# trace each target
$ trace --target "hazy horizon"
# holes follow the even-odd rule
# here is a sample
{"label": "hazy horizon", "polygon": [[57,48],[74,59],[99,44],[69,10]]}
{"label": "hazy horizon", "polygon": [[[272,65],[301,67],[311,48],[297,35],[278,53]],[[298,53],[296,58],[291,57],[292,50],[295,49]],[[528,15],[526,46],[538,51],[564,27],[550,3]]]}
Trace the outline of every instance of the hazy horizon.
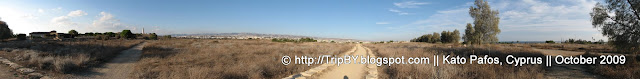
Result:
{"label": "hazy horizon", "polygon": [[[140,32],[143,27],[147,33],[152,32],[162,35],[169,34],[225,33],[251,33],[295,35],[330,38],[339,38],[378,41],[396,40],[405,41],[426,34],[437,32],[459,30],[464,33],[465,24],[473,21],[468,13],[469,6],[473,6],[473,0],[456,1],[444,0],[413,0],[391,1],[336,1],[332,0],[312,1],[281,0],[275,1],[193,1],[130,1],[126,0],[100,1],[65,0],[61,1],[8,1],[2,0],[0,4],[0,20],[7,22],[14,33],[24,33],[55,30],[61,32],[65,32],[74,29],[81,33],[94,32],[120,31],[127,28],[135,32]],[[597,1],[592,0],[489,0],[491,8],[500,12],[500,28],[502,32],[497,36],[502,41],[537,41],[552,40],[556,41],[571,38],[590,40],[607,40],[596,28],[592,28],[589,13]]]}

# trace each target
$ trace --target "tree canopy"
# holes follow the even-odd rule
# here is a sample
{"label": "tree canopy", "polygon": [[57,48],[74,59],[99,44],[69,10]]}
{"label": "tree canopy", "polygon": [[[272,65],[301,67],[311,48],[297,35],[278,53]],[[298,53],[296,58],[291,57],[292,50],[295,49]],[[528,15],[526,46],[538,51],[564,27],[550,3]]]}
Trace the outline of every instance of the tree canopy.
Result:
{"label": "tree canopy", "polygon": [[120,37],[126,39],[131,38],[135,38],[134,34],[129,30],[124,30],[120,33]]}
{"label": "tree canopy", "polygon": [[469,27],[471,25],[469,24],[467,25],[467,29],[465,29],[465,42],[472,44],[493,43],[498,42],[497,33],[498,35],[501,31],[499,28],[499,12],[496,10],[492,10],[488,2],[483,0],[476,0],[474,4],[475,4],[475,8],[474,6],[469,7],[469,12],[470,16],[474,19],[473,26]]}
{"label": "tree canopy", "polygon": [[9,28],[7,23],[3,21],[0,21],[0,40],[11,38],[13,34],[12,30]]}
{"label": "tree canopy", "polygon": [[640,9],[640,1],[636,0],[606,0],[604,4],[598,3],[594,7],[590,13],[593,27],[597,28],[601,31],[604,36],[608,37],[610,44],[614,45],[614,47],[622,51],[627,51],[636,52],[640,51],[640,12],[638,12]]}

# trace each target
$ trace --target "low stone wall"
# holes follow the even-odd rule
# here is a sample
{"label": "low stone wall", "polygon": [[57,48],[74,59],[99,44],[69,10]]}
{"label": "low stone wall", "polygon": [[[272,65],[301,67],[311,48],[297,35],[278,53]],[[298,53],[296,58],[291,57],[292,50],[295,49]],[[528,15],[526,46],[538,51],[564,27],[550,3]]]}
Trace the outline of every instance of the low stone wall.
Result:
{"label": "low stone wall", "polygon": [[[29,79],[52,79],[52,78],[41,73],[35,72],[36,70],[29,68],[27,68],[23,66],[13,62],[5,58],[1,57],[0,56],[0,61],[1,63],[6,65],[17,72],[22,75],[26,75]],[[15,49],[8,48],[4,48],[0,50],[7,51],[14,51]]]}

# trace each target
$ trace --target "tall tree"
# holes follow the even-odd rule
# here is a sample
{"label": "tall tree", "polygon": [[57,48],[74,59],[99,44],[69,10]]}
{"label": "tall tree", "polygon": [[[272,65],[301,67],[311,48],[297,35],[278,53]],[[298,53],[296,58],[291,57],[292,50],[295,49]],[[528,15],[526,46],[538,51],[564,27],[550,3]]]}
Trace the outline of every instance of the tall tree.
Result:
{"label": "tall tree", "polygon": [[459,31],[457,29],[452,32],[450,31],[444,31],[440,33],[440,42],[445,43],[458,43],[459,38],[460,40]]}
{"label": "tall tree", "polygon": [[593,28],[599,28],[603,35],[608,37],[610,41],[609,43],[613,44],[616,49],[623,51],[627,51],[631,52],[640,53],[640,11],[640,0],[606,0],[604,5],[599,3],[596,4],[590,13],[592,21]]}
{"label": "tall tree", "polygon": [[478,36],[479,39],[474,39],[480,41],[475,44],[486,43],[494,43],[498,41],[497,34],[498,34],[502,31],[499,28],[499,20],[500,20],[499,16],[499,12],[496,10],[492,10],[488,2],[483,0],[476,0],[474,4],[475,4],[475,7],[471,6],[469,12],[470,16],[474,19],[473,25],[475,25],[473,27],[475,31],[473,34]]}
{"label": "tall tree", "polygon": [[451,41],[449,42],[454,43],[459,43],[460,38],[459,34],[460,34],[459,30],[455,29],[451,35],[449,36],[451,36],[450,39]]}
{"label": "tall tree", "polygon": [[440,34],[440,38],[442,43],[449,43],[450,42],[449,39],[450,41],[449,37],[450,33],[449,35],[449,31],[442,31]]}
{"label": "tall tree", "polygon": [[472,44],[476,42],[473,42],[477,40],[474,38],[475,34],[474,36],[475,31],[472,25],[473,24],[467,23],[464,36],[463,37],[464,42],[467,44]]}
{"label": "tall tree", "polygon": [[0,40],[2,40],[6,39],[11,38],[13,34],[12,31],[8,26],[9,25],[5,23],[7,22],[1,21],[0,22]]}
{"label": "tall tree", "polygon": [[431,39],[431,43],[435,43],[440,42],[440,34],[436,32],[434,32],[432,38]]}

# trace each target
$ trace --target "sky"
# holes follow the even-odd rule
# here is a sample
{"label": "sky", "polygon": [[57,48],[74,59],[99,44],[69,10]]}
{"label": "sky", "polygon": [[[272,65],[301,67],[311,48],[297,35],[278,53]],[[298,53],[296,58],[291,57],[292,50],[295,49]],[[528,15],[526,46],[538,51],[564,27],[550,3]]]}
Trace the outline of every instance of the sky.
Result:
{"label": "sky", "polygon": [[[31,32],[55,30],[61,32],[66,32],[73,29],[81,33],[92,32],[116,32],[127,29],[140,33],[144,27],[146,33],[156,33],[161,35],[170,34],[226,33],[254,33],[298,35],[331,38],[343,38],[374,41],[392,40],[405,41],[426,34],[437,32],[459,30],[463,33],[467,23],[472,23],[473,19],[468,15],[469,7],[473,5],[474,0],[342,0],[196,0],[105,0],[101,1],[95,0],[0,0],[0,20],[5,21],[14,32],[27,34]],[[500,22],[499,27],[502,31],[498,36],[500,41],[525,41],[564,40],[571,38],[594,40],[606,40],[597,29],[591,25],[590,16],[591,8],[599,1],[591,0],[487,0],[493,9],[499,11]]]}

